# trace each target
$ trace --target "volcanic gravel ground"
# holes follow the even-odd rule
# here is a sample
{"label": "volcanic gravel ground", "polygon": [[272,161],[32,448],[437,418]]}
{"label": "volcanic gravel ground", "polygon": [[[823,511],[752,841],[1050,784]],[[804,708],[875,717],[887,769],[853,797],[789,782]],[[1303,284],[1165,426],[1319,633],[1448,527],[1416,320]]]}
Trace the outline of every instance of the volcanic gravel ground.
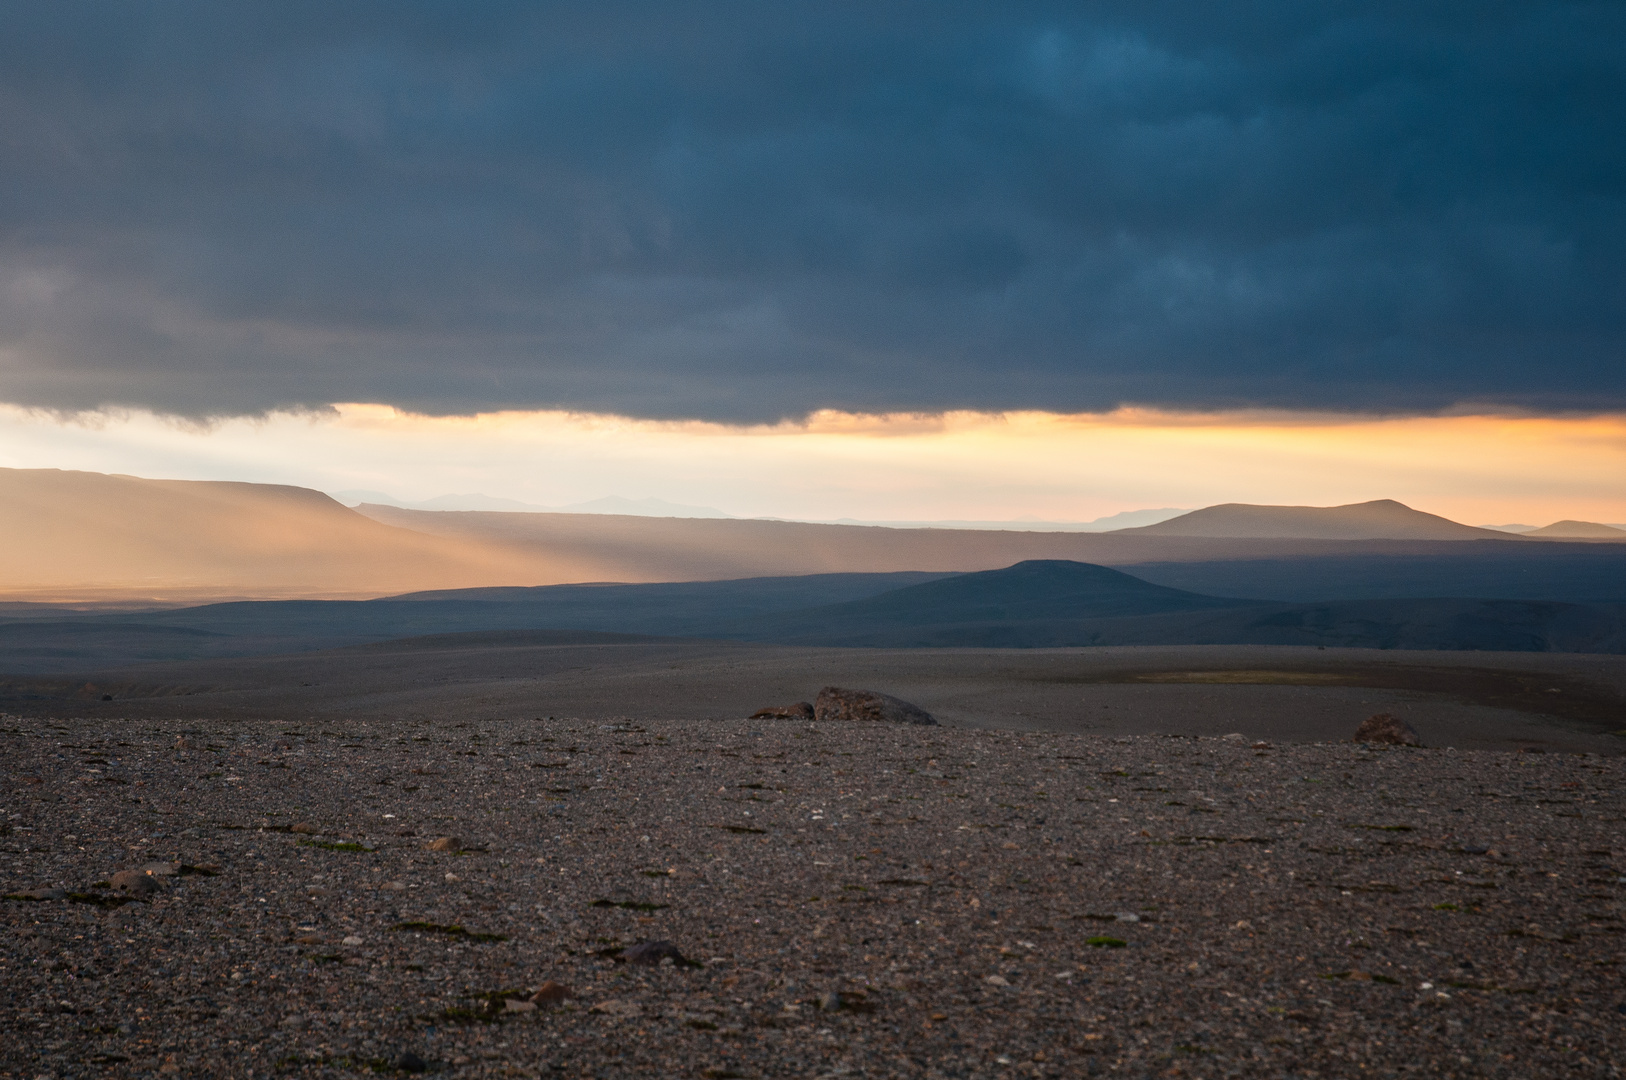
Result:
{"label": "volcanic gravel ground", "polygon": [[[1622,758],[1323,745],[1257,747],[1239,739],[1131,738],[792,722],[523,721],[282,724],[37,721],[4,720],[4,930],[0,942],[0,1076],[24,1077],[175,1075],[338,1076],[411,1068],[458,1076],[1617,1076],[1626,1051],[1622,956]],[[105,885],[115,872],[162,861],[159,892],[135,902]],[[667,940],[698,966],[629,964],[617,951],[643,940]],[[549,979],[574,991],[561,1006],[525,1009],[527,994]],[[450,836],[467,850],[428,851],[431,839]],[[57,887],[63,899],[18,898]]]}

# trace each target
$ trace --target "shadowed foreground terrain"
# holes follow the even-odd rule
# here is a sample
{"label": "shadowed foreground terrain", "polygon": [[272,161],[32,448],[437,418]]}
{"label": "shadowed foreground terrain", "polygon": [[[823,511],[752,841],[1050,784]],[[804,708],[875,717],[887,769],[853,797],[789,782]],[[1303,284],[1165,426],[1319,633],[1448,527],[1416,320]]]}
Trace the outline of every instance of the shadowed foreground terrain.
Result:
{"label": "shadowed foreground terrain", "polygon": [[[594,719],[368,720],[329,714],[318,721],[5,720],[5,892],[58,888],[62,898],[0,902],[0,1073],[12,1076],[343,1076],[421,1067],[443,1076],[751,1077],[1242,1076],[1609,1077],[1623,1055],[1623,761],[1595,756],[1269,744],[1222,738],[1132,737],[794,722]],[[152,864],[170,873],[147,901],[127,903],[105,884],[116,871]],[[669,940],[691,964],[645,967],[625,962],[629,946]],[[573,992],[556,1008],[524,1009],[528,995],[549,979]],[[464,850],[427,850],[429,839],[448,835]]]}
{"label": "shadowed foreground terrain", "polygon": [[808,700],[825,684],[876,688],[919,704],[950,726],[1102,734],[1242,735],[1293,742],[1340,740],[1374,712],[1391,712],[1415,726],[1428,746],[1621,754],[1626,743],[1626,657],[1588,654],[1438,652],[1274,646],[1178,646],[1069,649],[839,649],[660,639],[577,632],[514,631],[430,636],[312,653],[135,666],[58,675],[0,677],[0,713],[53,718],[232,719],[327,725],[357,721],[445,723],[546,716],[627,716],[651,720],[728,720],[748,715],[763,705]]}

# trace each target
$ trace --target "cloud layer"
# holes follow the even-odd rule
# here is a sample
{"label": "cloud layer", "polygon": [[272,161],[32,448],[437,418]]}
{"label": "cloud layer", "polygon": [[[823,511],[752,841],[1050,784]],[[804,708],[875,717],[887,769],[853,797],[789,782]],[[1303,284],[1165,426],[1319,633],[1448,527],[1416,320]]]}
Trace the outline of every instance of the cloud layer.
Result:
{"label": "cloud layer", "polygon": [[655,417],[766,420],[817,410],[1106,409],[1128,401],[1178,409],[1246,406],[1426,411],[1474,401],[1548,411],[1626,406],[1626,7],[1615,4],[824,3],[279,3],[5,4],[0,49],[0,400],[67,409],[123,404],[198,416],[367,400],[435,414],[554,406]]}

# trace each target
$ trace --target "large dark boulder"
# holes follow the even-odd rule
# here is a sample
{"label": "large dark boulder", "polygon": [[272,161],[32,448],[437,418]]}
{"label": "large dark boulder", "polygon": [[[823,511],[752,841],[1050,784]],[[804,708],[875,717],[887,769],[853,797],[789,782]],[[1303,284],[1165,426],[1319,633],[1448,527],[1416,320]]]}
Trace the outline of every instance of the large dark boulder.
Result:
{"label": "large dark boulder", "polygon": [[870,721],[924,725],[937,725],[937,720],[924,710],[913,704],[883,693],[826,686],[819,692],[814,706],[815,718],[819,721]]}
{"label": "large dark boulder", "polygon": [[1390,714],[1382,713],[1374,715],[1362,723],[1355,732],[1354,741],[1418,747],[1422,745],[1416,732],[1405,722]]}

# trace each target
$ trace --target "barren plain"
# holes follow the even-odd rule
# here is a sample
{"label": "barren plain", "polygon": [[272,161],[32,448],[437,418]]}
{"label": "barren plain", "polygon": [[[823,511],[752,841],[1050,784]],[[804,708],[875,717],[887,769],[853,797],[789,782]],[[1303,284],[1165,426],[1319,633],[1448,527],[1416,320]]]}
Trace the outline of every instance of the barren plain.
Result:
{"label": "barren plain", "polygon": [[[1616,1076],[1626,1043],[1621,971],[1626,898],[1622,740],[1606,732],[1621,685],[1618,657],[1340,654],[1339,650],[1061,650],[1027,654],[794,650],[698,643],[482,643],[460,639],[99,675],[103,685],[8,702],[3,734],[5,883],[0,1075],[17,1077],[445,1075],[774,1077],[1225,1076]],[[737,719],[749,708],[810,697],[824,681],[874,686],[939,711],[940,728]],[[1361,717],[1380,710],[1403,713],[1429,749],[1341,744]],[[139,899],[112,887],[117,872],[147,868],[155,890]],[[1569,717],[1536,711],[1548,689],[1591,702]],[[642,966],[633,948],[669,941],[679,959]]]}

